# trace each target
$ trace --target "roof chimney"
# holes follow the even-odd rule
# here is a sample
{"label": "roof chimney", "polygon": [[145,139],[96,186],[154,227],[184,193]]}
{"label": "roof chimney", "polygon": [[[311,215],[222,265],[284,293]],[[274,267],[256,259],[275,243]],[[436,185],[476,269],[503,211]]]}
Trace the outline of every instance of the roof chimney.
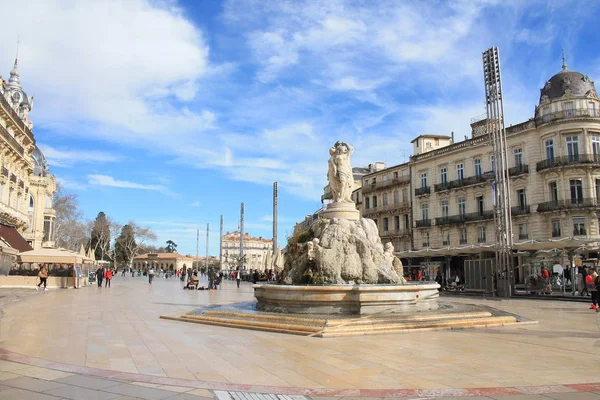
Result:
{"label": "roof chimney", "polygon": [[451,134],[451,138],[453,144],[454,142],[454,132],[452,131]]}

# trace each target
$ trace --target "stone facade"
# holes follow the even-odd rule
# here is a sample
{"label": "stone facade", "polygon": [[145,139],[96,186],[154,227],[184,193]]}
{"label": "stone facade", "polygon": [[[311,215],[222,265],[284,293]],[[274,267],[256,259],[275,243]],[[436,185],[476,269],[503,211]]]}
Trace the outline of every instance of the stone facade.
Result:
{"label": "stone facade", "polygon": [[34,124],[28,117],[33,105],[33,97],[26,94],[21,87],[17,61],[16,59],[8,82],[0,78],[0,222],[15,227],[34,249],[53,246],[52,229],[56,213],[52,208],[52,199],[56,189],[55,177],[49,173],[49,169],[43,154],[36,145],[32,129]]}
{"label": "stone facade", "polygon": [[[242,264],[247,269],[263,271],[270,268],[265,267],[268,261],[267,254],[273,254],[273,240],[260,237],[256,238],[251,236],[245,232],[243,240],[243,253],[245,257]],[[221,256],[223,269],[231,270],[239,267],[240,241],[240,231],[228,232],[222,237],[222,245]]]}

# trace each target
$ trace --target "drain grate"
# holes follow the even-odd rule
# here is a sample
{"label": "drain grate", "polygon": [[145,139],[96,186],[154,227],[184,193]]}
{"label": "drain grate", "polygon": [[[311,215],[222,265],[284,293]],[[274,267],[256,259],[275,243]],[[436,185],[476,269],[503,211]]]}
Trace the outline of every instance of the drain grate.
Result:
{"label": "drain grate", "polygon": [[284,395],[266,394],[245,392],[225,391],[214,391],[215,395],[217,396],[218,400],[307,400],[306,396],[294,395]]}

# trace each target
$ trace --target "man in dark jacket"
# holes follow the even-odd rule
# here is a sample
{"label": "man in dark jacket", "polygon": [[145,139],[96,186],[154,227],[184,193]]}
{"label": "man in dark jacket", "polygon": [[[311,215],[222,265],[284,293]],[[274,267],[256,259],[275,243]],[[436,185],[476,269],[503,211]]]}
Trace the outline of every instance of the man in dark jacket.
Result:
{"label": "man in dark jacket", "polygon": [[102,267],[98,267],[97,272],[96,270],[96,275],[98,286],[99,287],[101,288],[102,287],[102,283],[104,276],[104,271]]}

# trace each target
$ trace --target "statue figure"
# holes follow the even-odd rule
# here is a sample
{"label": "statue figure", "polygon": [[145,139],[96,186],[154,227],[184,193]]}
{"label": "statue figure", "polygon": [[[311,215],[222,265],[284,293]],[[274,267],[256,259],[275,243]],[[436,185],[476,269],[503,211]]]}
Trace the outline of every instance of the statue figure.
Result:
{"label": "statue figure", "polygon": [[338,142],[328,150],[331,156],[329,160],[328,179],[334,202],[343,203],[351,203],[352,201],[351,197],[353,182],[353,177],[352,168],[350,162],[350,157],[354,150],[351,146],[344,142]]}

